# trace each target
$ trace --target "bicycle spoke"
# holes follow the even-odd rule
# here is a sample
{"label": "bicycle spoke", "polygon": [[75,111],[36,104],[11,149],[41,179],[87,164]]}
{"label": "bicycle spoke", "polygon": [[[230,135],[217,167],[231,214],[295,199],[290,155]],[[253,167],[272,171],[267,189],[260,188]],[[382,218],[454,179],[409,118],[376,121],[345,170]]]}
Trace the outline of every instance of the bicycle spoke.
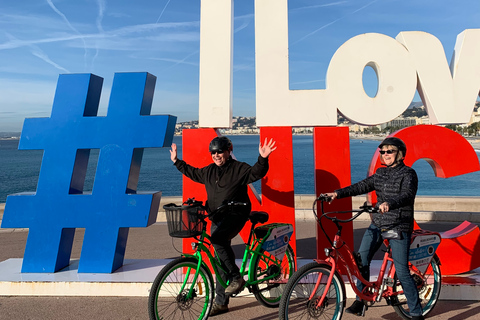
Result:
{"label": "bicycle spoke", "polygon": [[285,289],[284,294],[281,300],[279,313],[280,319],[331,319],[333,320],[340,319],[343,313],[343,309],[345,304],[345,295],[341,278],[336,272],[332,279],[332,282],[326,293],[325,298],[321,304],[320,301],[327,287],[326,286],[328,277],[332,267],[315,263],[311,263],[302,267],[292,276]]}
{"label": "bicycle spoke", "polygon": [[[193,258],[180,258],[170,263],[163,268],[153,283],[149,298],[149,313],[151,319],[206,319],[213,302],[213,279],[207,270],[202,267],[197,270],[198,261]],[[195,277],[195,272],[199,273],[195,283],[192,282]],[[190,270],[190,273],[185,273],[186,270]]]}
{"label": "bicycle spoke", "polygon": [[253,279],[256,281],[266,278],[270,278],[270,279],[252,286],[256,299],[265,306],[270,307],[278,307],[282,295],[289,278],[293,273],[295,269],[295,265],[293,249],[288,245],[284,258],[283,256],[281,263],[267,252],[263,251],[257,256],[254,265],[255,274]]}

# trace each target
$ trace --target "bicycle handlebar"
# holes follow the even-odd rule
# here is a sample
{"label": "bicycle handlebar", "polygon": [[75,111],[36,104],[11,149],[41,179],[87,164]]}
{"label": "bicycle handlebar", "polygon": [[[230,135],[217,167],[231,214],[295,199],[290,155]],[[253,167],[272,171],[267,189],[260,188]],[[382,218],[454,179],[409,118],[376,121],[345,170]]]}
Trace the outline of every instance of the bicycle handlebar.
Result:
{"label": "bicycle handlebar", "polygon": [[247,206],[248,204],[244,202],[233,201],[229,201],[226,203],[222,204],[214,210],[217,211],[223,209],[226,207],[233,206]]}
{"label": "bicycle handlebar", "polygon": [[[227,202],[222,204],[218,207],[212,212],[208,214],[205,215],[205,217],[211,217],[221,210],[222,210],[228,207],[239,206],[246,206],[249,204],[248,203],[236,201],[229,201]],[[189,198],[182,204],[192,206],[201,206],[207,213],[207,209],[205,205],[203,205],[203,203],[204,202],[195,200],[195,198]]]}
{"label": "bicycle handlebar", "polygon": [[325,194],[320,194],[315,201],[330,202],[332,201],[332,197],[328,196]]}
{"label": "bicycle handlebar", "polygon": [[346,211],[337,211],[327,212],[325,213],[323,209],[323,203],[326,202],[330,202],[332,201],[332,197],[330,197],[325,194],[320,194],[318,198],[314,201],[321,201],[322,216],[324,216],[331,220],[337,218],[333,217],[329,217],[328,215],[330,214],[341,213],[352,213],[354,212],[359,213],[354,216],[354,218],[346,220],[340,220],[336,219],[340,222],[349,222],[353,220],[357,217],[364,212],[373,213],[374,213],[378,212],[378,208],[371,205],[369,205],[365,202],[362,206],[359,207],[359,209]]}
{"label": "bicycle handlebar", "polygon": [[202,206],[203,208],[203,203],[202,201],[198,201],[194,199],[196,198],[188,198],[184,203],[183,201],[183,205],[188,205],[195,206],[195,205]]}
{"label": "bicycle handlebar", "polygon": [[[325,230],[324,230],[321,222],[321,218],[325,217],[333,222],[337,227],[339,235],[342,229],[341,223],[347,223],[352,221],[359,217],[359,216],[365,212],[372,213],[378,212],[378,208],[372,206],[365,203],[359,209],[355,209],[346,211],[340,211],[324,212],[324,202],[331,202],[333,199],[325,194],[320,194],[318,198],[314,201],[313,206],[313,210],[315,218],[316,219],[325,235],[331,244],[333,245],[332,241]],[[356,213],[354,216],[348,219],[339,219],[335,216],[328,216],[331,214],[341,214],[344,213]],[[320,201],[321,215],[317,216],[315,209],[315,205],[317,201]]]}

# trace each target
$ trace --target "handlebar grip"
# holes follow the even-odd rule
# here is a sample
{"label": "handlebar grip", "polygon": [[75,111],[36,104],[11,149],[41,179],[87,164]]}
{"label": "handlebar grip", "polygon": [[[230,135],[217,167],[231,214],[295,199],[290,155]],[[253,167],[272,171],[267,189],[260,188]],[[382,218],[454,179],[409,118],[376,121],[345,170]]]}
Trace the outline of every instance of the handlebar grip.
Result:
{"label": "handlebar grip", "polygon": [[328,196],[325,194],[320,194],[318,198],[317,197],[317,201],[327,202],[331,202],[332,201],[332,197]]}
{"label": "handlebar grip", "polygon": [[243,206],[247,206],[248,204],[244,202],[231,201],[226,205],[231,205],[235,206],[236,205]]}
{"label": "handlebar grip", "polygon": [[379,209],[376,207],[372,207],[368,209],[368,212],[371,213],[375,213],[379,212]]}
{"label": "handlebar grip", "polygon": [[230,201],[225,203],[224,203],[217,207],[214,212],[218,212],[222,210],[226,210],[227,206],[229,209],[230,207],[239,206],[247,206],[248,204],[249,203],[234,201]]}
{"label": "handlebar grip", "polygon": [[198,201],[194,199],[196,198],[189,198],[182,204],[187,205],[197,205],[202,206],[203,204],[203,202],[202,201]]}
{"label": "handlebar grip", "polygon": [[365,212],[372,213],[376,213],[378,212],[378,208],[376,207],[374,207],[365,203],[364,205],[360,206],[360,209],[364,211]]}

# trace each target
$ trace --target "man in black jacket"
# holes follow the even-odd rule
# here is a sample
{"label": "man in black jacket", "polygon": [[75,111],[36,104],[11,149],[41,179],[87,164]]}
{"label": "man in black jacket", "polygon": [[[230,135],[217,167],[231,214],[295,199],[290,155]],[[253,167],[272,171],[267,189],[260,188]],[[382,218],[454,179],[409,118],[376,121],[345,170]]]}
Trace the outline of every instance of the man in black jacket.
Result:
{"label": "man in black jacket", "polygon": [[[264,145],[259,144],[259,155],[258,160],[252,167],[246,163],[237,161],[230,156],[234,146],[227,137],[221,136],[212,140],[208,148],[214,163],[202,168],[196,168],[189,165],[184,161],[177,158],[177,145],[172,143],[171,159],[178,170],[193,181],[204,184],[207,192],[207,211],[212,215],[211,239],[217,255],[228,273],[219,272],[223,280],[230,280],[229,287],[223,288],[217,281],[215,302],[210,313],[210,316],[228,312],[229,296],[240,292],[245,282],[241,276],[239,269],[235,262],[235,256],[230,242],[244,227],[251,209],[251,203],[248,196],[248,184],[263,178],[268,170],[268,156],[276,149],[274,141],[265,139]],[[237,206],[230,210],[225,210],[218,212],[217,208],[230,201],[246,203],[246,206]]]}
{"label": "man in black jacket", "polygon": [[[373,175],[348,187],[336,190],[332,193],[326,193],[331,199],[349,197],[376,191],[378,212],[372,214],[372,223],[363,236],[359,251],[363,267],[362,272],[363,278],[369,281],[370,273],[370,265],[374,254],[383,243],[382,232],[388,230],[397,235],[397,239],[388,239],[392,250],[392,255],[397,275],[403,287],[412,320],[423,320],[422,311],[416,285],[410,274],[408,266],[408,255],[414,220],[414,203],[418,185],[418,180],[415,170],[405,165],[403,161],[406,154],[406,146],[401,139],[394,137],[388,137],[379,145],[382,165]],[[367,306],[358,298],[345,312],[363,316]],[[365,285],[357,280],[357,288],[361,291]]]}

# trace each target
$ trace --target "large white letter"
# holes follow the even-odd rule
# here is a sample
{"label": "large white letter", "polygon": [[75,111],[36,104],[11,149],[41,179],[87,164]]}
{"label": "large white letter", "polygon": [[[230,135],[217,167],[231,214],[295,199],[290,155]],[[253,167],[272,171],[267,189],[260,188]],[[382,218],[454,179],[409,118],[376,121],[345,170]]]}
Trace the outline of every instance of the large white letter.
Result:
{"label": "large white letter", "polygon": [[229,128],[232,124],[232,81],[233,59],[233,0],[201,0],[201,7],[200,34],[200,68],[199,91],[199,126],[210,128]]}
{"label": "large white letter", "polygon": [[457,36],[454,54],[451,63],[451,71],[449,68],[442,44],[436,37],[430,34],[416,31],[399,33],[397,40],[405,45],[413,59],[418,75],[418,91],[425,106],[432,124],[468,123],[480,88],[480,29],[466,30]]}
{"label": "large white letter", "polygon": [[325,90],[289,90],[288,32],[288,5],[287,0],[255,0],[255,37],[256,59],[256,121],[258,126],[300,126],[337,125],[337,113],[335,107],[329,102]]}
{"label": "large white letter", "polygon": [[[414,97],[416,86],[416,73],[407,50],[393,38],[381,34],[369,33],[351,38],[338,49],[332,58],[327,73],[327,89],[334,105],[344,116],[353,122],[365,125],[374,125],[390,121],[407,109]],[[362,76],[366,66],[370,66],[375,70],[378,80],[378,89],[375,97],[369,97],[364,90]]]}

